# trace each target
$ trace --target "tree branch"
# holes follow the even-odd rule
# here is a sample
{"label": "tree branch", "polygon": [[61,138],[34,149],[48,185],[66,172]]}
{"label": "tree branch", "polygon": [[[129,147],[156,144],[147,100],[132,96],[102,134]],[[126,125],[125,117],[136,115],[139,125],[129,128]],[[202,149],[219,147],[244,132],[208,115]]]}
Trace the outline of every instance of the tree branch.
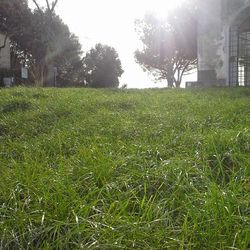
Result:
{"label": "tree branch", "polygon": [[52,2],[51,12],[54,12],[54,10],[58,2],[58,0],[56,0]]}
{"label": "tree branch", "polygon": [[32,0],[33,2],[36,6],[38,10],[41,14],[43,13],[41,9],[36,0]]}
{"label": "tree branch", "polygon": [[[50,0],[46,0],[46,3],[48,11],[52,12],[50,13],[54,12],[55,8],[58,3],[58,0],[53,1],[51,5],[51,7],[49,1]],[[41,8],[37,2],[37,0],[32,0],[34,4],[35,4],[37,8],[40,13],[44,13],[43,12]]]}
{"label": "tree branch", "polygon": [[46,0],[47,8],[50,12],[51,11],[49,2],[50,1]]}
{"label": "tree branch", "polygon": [[189,67],[190,63],[191,62],[186,62],[186,64],[183,69],[180,77],[180,82],[181,82],[184,74],[187,68]]}

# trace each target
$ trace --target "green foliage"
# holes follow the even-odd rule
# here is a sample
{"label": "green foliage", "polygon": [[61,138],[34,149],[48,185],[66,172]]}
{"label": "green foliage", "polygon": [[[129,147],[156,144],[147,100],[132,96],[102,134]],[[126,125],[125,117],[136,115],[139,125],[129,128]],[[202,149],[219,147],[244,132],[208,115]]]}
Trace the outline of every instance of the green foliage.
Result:
{"label": "green foliage", "polygon": [[26,59],[30,58],[29,50],[28,46],[30,42],[32,36],[31,32],[32,20],[32,13],[28,6],[27,0],[1,0],[0,17],[0,32],[6,34],[11,40],[11,50],[12,64],[12,68],[14,68],[18,65],[20,68],[20,62],[24,63]]}
{"label": "green foliage", "polygon": [[24,46],[23,42],[26,42],[22,40],[26,35],[26,32],[29,28],[30,23],[31,19],[31,12],[28,7],[27,0],[1,0],[0,2],[1,6],[0,11],[0,32],[8,34],[9,37],[14,39],[14,40],[18,39],[20,41],[20,45]]}
{"label": "green foliage", "polygon": [[1,249],[241,249],[245,250],[249,248],[249,195],[250,187],[249,176],[250,164],[249,160],[250,150],[250,88],[230,88],[175,90],[140,90],[50,89],[14,88],[0,90],[0,244]]}
{"label": "green foliage", "polygon": [[58,83],[63,86],[70,85],[76,85],[83,80],[81,78],[82,63],[80,58],[81,54],[81,46],[76,36],[71,33],[67,25],[63,23],[59,16],[57,15],[49,9],[35,9],[33,13],[27,5],[27,1],[8,0],[1,0],[0,19],[1,23],[0,24],[0,31],[8,34],[12,42],[11,48],[12,54],[12,68],[20,67],[20,63],[26,64],[29,68],[29,76],[31,82],[41,82],[41,85],[45,85],[49,83],[48,74],[48,66],[51,65],[58,68]]}
{"label": "green foliage", "polygon": [[70,85],[76,85],[79,79],[78,78],[79,74],[78,73],[79,69],[82,65],[80,56],[81,54],[81,46],[78,39],[75,35],[70,33],[68,26],[63,23],[59,16],[56,15],[47,11],[41,13],[40,11],[34,11],[34,20],[36,21],[33,25],[34,33],[35,31],[36,36],[31,48],[32,54],[37,62],[41,68],[41,70],[45,70],[46,75],[46,65],[52,65],[57,67],[59,76],[58,79],[58,83],[63,86]]}
{"label": "green foliage", "polygon": [[98,44],[88,52],[83,60],[84,67],[86,76],[87,86],[95,88],[117,88],[119,85],[119,78],[123,73],[121,62],[115,49],[106,45]]}
{"label": "green foliage", "polygon": [[166,79],[168,83],[168,87],[180,87],[182,81],[183,75],[196,67],[197,55],[197,28],[194,10],[189,9],[186,5],[183,6],[169,13],[167,17],[163,19],[160,19],[150,14],[145,15],[144,20],[136,20],[136,28],[143,45],[143,49],[135,51],[135,58],[145,71],[148,71],[153,74],[156,80]]}

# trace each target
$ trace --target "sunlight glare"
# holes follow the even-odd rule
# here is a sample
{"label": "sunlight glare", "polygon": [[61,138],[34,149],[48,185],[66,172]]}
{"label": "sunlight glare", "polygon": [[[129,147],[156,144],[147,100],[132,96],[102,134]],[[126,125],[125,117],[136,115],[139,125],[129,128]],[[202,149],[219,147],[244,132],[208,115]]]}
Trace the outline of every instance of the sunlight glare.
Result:
{"label": "sunlight glare", "polygon": [[144,3],[145,5],[144,9],[145,7],[146,12],[151,12],[161,18],[166,16],[167,11],[173,9],[181,4],[184,0],[146,0]]}
{"label": "sunlight glare", "polygon": [[[134,60],[134,52],[136,49],[141,47],[141,43],[135,31],[135,19],[142,19],[146,13],[152,13],[163,19],[167,15],[168,11],[176,7],[186,0],[104,0],[59,0],[56,12],[62,17],[64,22],[69,25],[71,31],[77,35],[83,47],[83,51],[86,52],[97,43],[108,44],[116,49],[122,62],[123,68],[125,71],[121,79],[121,84],[128,84],[129,87],[143,88],[150,87],[165,86],[161,83],[155,84]],[[42,6],[46,6],[46,0],[37,0]],[[32,8],[35,7],[31,0],[28,0]],[[51,3],[53,0],[49,0]]]}

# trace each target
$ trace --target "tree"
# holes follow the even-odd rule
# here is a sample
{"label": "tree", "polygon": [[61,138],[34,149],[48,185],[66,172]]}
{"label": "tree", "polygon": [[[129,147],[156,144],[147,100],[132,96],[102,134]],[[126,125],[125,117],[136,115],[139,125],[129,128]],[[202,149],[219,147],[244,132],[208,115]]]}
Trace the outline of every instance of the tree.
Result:
{"label": "tree", "polygon": [[88,52],[83,60],[83,64],[85,70],[87,86],[95,88],[107,88],[111,87],[115,88],[119,86],[119,78],[124,72],[121,65],[121,62],[115,49],[106,45],[98,44]]}
{"label": "tree", "polygon": [[63,23],[59,16],[55,15],[55,8],[58,2],[58,0],[53,1],[45,0],[46,8],[41,7],[36,0],[32,0],[36,7],[36,8],[33,14],[34,16],[33,30],[34,38],[33,45],[31,49],[36,62],[33,66],[34,70],[34,75],[37,74],[42,78],[43,85],[49,85],[48,72],[48,68],[50,65],[58,68],[58,81],[60,86],[76,85],[79,78],[79,68],[83,65],[80,57],[82,53],[80,44],[77,37],[69,31],[68,26]]}
{"label": "tree", "polygon": [[28,6],[27,0],[0,0],[1,4],[0,5],[0,32],[5,35],[5,41],[2,45],[3,49],[6,45],[7,38],[11,39],[10,40],[11,58],[11,70],[6,71],[6,76],[15,76],[20,77],[21,64],[27,60],[30,56],[30,54],[27,49],[26,46],[29,40],[27,34],[30,34],[29,29],[31,22],[32,13]]}
{"label": "tree", "polygon": [[48,70],[48,66],[51,65],[58,68],[58,74],[59,84],[64,86],[67,85],[71,85],[75,84],[75,78],[76,71],[74,71],[76,65],[81,64],[81,46],[76,36],[70,32],[68,26],[63,23],[60,17],[48,10],[41,12],[41,10],[35,10],[33,16],[34,14],[33,30],[32,34],[34,39],[30,45],[30,50],[35,62],[33,65],[34,73],[37,72],[40,77],[42,82],[46,86],[49,79],[47,79]]}
{"label": "tree", "polygon": [[[52,1],[52,3],[49,2],[49,0],[45,0],[46,5],[47,7],[47,11],[48,11],[52,14],[54,12],[55,8],[58,3],[58,0]],[[42,14],[43,14],[42,8],[41,7],[38,3],[37,0],[32,0],[33,2],[36,6],[38,11]]]}
{"label": "tree", "polygon": [[58,68],[58,78],[62,86],[75,84],[79,77],[78,77],[80,65],[82,66],[81,55],[81,46],[76,36],[70,32],[68,26],[63,23],[59,16],[55,15],[55,8],[58,2],[59,1],[54,1],[50,4],[48,0],[45,1],[47,7],[43,8],[38,5],[37,1],[33,0],[37,8],[32,12],[29,8],[26,0],[1,0],[0,17],[0,32],[4,33],[10,38],[11,42],[12,66],[17,65],[24,64],[29,67],[30,76],[30,80],[38,85],[45,86],[47,85],[48,66],[51,65]]}
{"label": "tree", "polygon": [[[29,28],[31,24],[32,19],[32,15],[31,11],[28,7],[28,5],[27,0],[1,0],[0,17],[0,32],[4,34],[12,40],[10,41],[18,41],[18,45],[19,49],[24,51],[27,52],[26,49],[26,45],[28,41],[28,34],[30,33],[30,29]],[[12,47],[14,46],[12,43]]]}
{"label": "tree", "polygon": [[[0,31],[3,33],[7,34],[10,38],[24,35],[25,33],[25,28],[28,28],[30,23],[27,21],[30,21],[31,13],[30,9],[28,7],[27,0],[1,0],[0,17]],[[26,25],[27,23],[27,27],[25,27]]]}
{"label": "tree", "polygon": [[197,30],[196,19],[192,10],[186,7],[180,7],[168,15],[165,19],[161,19],[149,14],[145,15],[144,20],[136,20],[136,28],[143,45],[143,49],[135,51],[135,58],[145,71],[152,73],[156,80],[166,79],[169,87],[180,87],[182,81],[183,75],[196,67],[197,59],[197,44],[196,39]]}

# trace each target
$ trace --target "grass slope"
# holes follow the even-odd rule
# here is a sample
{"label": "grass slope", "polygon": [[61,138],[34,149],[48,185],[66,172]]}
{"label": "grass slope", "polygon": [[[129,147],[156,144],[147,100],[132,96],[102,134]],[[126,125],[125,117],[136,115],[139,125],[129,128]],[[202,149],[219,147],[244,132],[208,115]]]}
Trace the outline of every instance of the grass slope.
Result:
{"label": "grass slope", "polygon": [[179,90],[123,90],[57,89],[0,89],[0,249],[172,249],[248,249],[250,236],[249,232],[250,150],[250,88]]}

